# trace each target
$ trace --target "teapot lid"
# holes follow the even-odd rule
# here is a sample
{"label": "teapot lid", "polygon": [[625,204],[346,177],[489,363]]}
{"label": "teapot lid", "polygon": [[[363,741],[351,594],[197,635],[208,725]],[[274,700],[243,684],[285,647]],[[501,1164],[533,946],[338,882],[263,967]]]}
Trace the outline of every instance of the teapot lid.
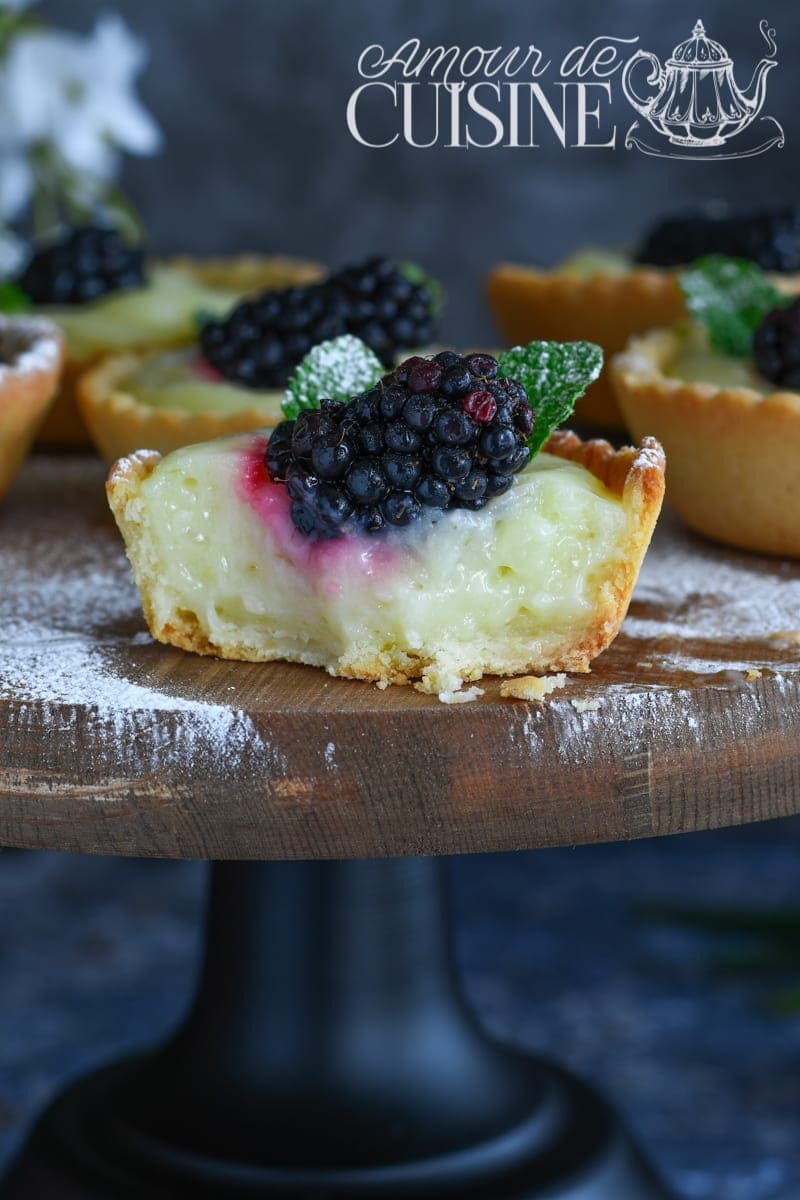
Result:
{"label": "teapot lid", "polygon": [[672,56],[667,65],[673,65],[685,68],[715,67],[732,65],[724,46],[707,36],[702,20],[698,20],[693,29],[691,37],[680,43],[674,48]]}

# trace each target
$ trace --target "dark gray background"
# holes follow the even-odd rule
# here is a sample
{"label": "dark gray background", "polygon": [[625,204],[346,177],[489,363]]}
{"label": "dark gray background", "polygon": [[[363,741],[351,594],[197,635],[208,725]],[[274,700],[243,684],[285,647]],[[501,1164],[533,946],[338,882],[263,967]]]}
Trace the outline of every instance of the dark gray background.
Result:
{"label": "dark gray background", "polygon": [[[800,6],[796,0],[699,0],[654,4],[622,0],[594,3],[571,0],[158,0],[125,0],[109,6],[94,0],[45,0],[38,11],[61,25],[85,31],[104,7],[115,7],[150,44],[153,56],[140,90],[164,129],[166,147],[158,159],[130,161],[125,180],[143,214],[155,249],[192,251],[279,250],[318,257],[333,265],[379,251],[418,259],[443,280],[449,296],[445,332],[459,341],[486,332],[480,282],[487,268],[499,258],[548,263],[580,243],[634,241],[655,215],[718,197],[745,204],[797,198],[800,175]],[[689,35],[697,16],[734,57],[736,80],[744,88],[765,48],[757,27],[763,17],[777,29],[778,65],[769,76],[765,107],[786,129],[786,147],[759,157],[719,164],[653,159],[620,147],[634,113],[622,99],[617,106],[619,149],[563,149],[546,130],[539,150],[369,149],[357,145],[345,126],[346,99],[357,82],[356,59],[365,45],[376,42],[393,49],[413,35],[427,44],[538,45],[557,62],[571,46],[600,34],[640,37],[640,45],[666,59],[675,44]]]}

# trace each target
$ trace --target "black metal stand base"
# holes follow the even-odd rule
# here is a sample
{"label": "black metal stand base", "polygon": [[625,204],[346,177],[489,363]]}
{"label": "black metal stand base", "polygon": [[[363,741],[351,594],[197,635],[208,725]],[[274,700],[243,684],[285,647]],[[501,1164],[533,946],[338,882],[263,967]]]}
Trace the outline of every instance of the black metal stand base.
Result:
{"label": "black metal stand base", "polygon": [[638,1153],[608,1105],[590,1089],[558,1068],[534,1060],[488,1039],[468,1012],[455,984],[437,866],[431,859],[384,862],[218,865],[214,874],[205,970],[194,1007],[182,1029],[160,1052],[101,1071],[68,1091],[43,1116],[0,1190],[0,1200],[231,1200],[241,1197],[298,1200],[449,1198],[459,1200],[668,1200],[669,1194]]}

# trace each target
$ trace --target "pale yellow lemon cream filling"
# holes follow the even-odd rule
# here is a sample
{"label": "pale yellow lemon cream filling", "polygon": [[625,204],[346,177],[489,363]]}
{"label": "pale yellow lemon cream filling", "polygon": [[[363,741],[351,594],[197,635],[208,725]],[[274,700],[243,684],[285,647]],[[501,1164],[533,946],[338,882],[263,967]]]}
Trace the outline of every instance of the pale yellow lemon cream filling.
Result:
{"label": "pale yellow lemon cream filling", "polygon": [[775,391],[775,386],[758,374],[752,359],[727,356],[713,349],[710,344],[706,330],[699,323],[691,322],[682,327],[678,333],[679,345],[677,352],[666,365],[665,372],[668,376],[690,383],[709,383],[721,389],[732,388],[748,388],[764,395]]}
{"label": "pale yellow lemon cream filling", "polygon": [[240,298],[239,292],[202,284],[189,273],[175,267],[155,266],[149,269],[148,281],[145,286],[111,294],[84,305],[66,306],[38,306],[36,311],[56,322],[64,332],[70,357],[79,360],[107,351],[122,351],[149,343],[166,343],[190,339],[194,331],[196,313],[202,312],[221,316],[228,312]]}
{"label": "pale yellow lemon cream filling", "polygon": [[[168,351],[150,358],[115,379],[116,390],[132,396],[138,402],[151,408],[163,410],[178,410],[192,414],[213,413],[222,417],[244,412],[256,412],[266,425],[273,425],[283,419],[281,404],[287,394],[283,388],[262,390],[242,387],[223,378],[206,378],[198,368],[199,351],[196,345]],[[402,357],[431,353],[429,347],[406,352]]]}
{"label": "pale yellow lemon cream filling", "polygon": [[263,413],[263,422],[271,424],[282,419],[281,403],[285,395],[283,390],[259,390],[241,387],[222,378],[218,380],[203,378],[195,368],[199,350],[195,347],[169,351],[148,360],[120,379],[117,385],[119,390],[131,395],[139,402],[155,409],[176,409],[191,413],[215,413],[222,416],[253,410]]}
{"label": "pale yellow lemon cream filling", "polygon": [[179,618],[226,656],[264,660],[282,658],[326,667],[332,673],[381,679],[381,667],[395,673],[406,663],[424,663],[423,689],[443,693],[485,672],[518,673],[537,663],[543,670],[565,641],[593,628],[612,564],[624,555],[626,516],[620,500],[583,467],[542,452],[517,479],[512,489],[475,514],[460,509],[387,535],[359,536],[312,544],[291,526],[286,515],[266,518],[236,485],[252,438],[248,435],[181,449],[164,458],[142,483],[130,515],[138,527],[136,539],[126,533],[137,582],[150,581],[149,620],[156,634]]}
{"label": "pale yellow lemon cream filling", "polygon": [[555,270],[584,279],[605,275],[621,276],[627,273],[634,265],[630,255],[623,249],[592,247],[587,247],[574,252],[558,264]]}

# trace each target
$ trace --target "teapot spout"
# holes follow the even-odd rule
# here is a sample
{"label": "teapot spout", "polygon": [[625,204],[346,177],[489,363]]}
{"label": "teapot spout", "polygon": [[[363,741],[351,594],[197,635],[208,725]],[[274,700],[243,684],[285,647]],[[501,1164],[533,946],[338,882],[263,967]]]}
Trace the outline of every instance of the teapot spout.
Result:
{"label": "teapot spout", "polygon": [[747,89],[740,96],[749,113],[749,120],[753,119],[759,112],[764,102],[766,91],[766,77],[770,69],[777,64],[775,57],[777,48],[775,38],[775,30],[771,28],[766,20],[762,19],[759,24],[760,32],[766,43],[768,56],[758,63]]}
{"label": "teapot spout", "polygon": [[776,65],[776,60],[764,58],[757,64],[752,78],[746,89],[741,94],[741,99],[749,114],[749,120],[753,120],[759,113],[763,105],[766,94],[766,79],[769,72]]}

